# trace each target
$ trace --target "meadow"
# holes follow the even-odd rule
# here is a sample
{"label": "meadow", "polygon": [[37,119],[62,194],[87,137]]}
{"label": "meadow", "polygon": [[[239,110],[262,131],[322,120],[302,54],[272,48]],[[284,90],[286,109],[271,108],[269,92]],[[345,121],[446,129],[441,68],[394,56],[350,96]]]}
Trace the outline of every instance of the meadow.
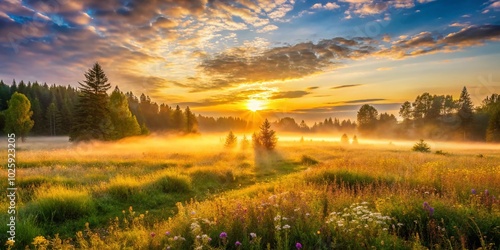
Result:
{"label": "meadow", "polygon": [[[340,145],[337,138],[299,142],[299,137],[280,140],[276,149],[270,152],[255,151],[251,148],[225,149],[219,136],[193,136],[187,137],[155,137],[131,138],[111,143],[91,143],[69,144],[66,138],[50,139],[49,147],[45,138],[32,138],[17,147],[18,216],[16,242],[7,242],[7,227],[2,222],[1,248],[16,249],[338,249],[500,249],[500,168],[500,147],[483,144],[472,145],[431,142],[432,153],[412,152],[410,142],[360,141],[360,145]],[[0,198],[0,221],[7,221],[8,200],[5,195]],[[1,171],[0,187],[7,188],[7,172]],[[1,154],[0,161],[7,162],[6,154]]]}

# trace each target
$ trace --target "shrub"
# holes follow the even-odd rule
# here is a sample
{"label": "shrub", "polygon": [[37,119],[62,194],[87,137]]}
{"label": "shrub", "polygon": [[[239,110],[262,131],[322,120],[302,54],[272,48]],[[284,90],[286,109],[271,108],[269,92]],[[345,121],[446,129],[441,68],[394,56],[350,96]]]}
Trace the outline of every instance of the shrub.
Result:
{"label": "shrub", "polygon": [[94,212],[94,204],[91,197],[87,191],[83,189],[79,190],[74,190],[61,186],[55,186],[48,188],[40,188],[35,191],[35,200],[27,204],[26,208],[26,212],[31,215],[35,216],[36,220],[43,223],[58,222],[62,222],[67,220],[78,219],[91,214]]}
{"label": "shrub", "polygon": [[428,153],[429,152],[431,152],[430,146],[422,139],[414,145],[412,149],[412,151]]}
{"label": "shrub", "polygon": [[124,201],[128,200],[132,195],[137,193],[139,192],[141,183],[136,179],[132,177],[128,176],[123,176],[119,175],[111,179],[107,188],[107,191],[110,195],[119,200]]}
{"label": "shrub", "polygon": [[169,193],[186,193],[191,191],[192,189],[191,185],[191,181],[189,177],[180,175],[176,175],[170,174],[171,175],[166,175],[161,177],[156,181],[153,183],[152,187],[156,189],[160,189],[162,192]]}
{"label": "shrub", "polygon": [[319,163],[320,162],[315,159],[311,157],[306,155],[302,155],[301,162],[301,164],[306,165],[315,165]]}
{"label": "shrub", "polygon": [[349,139],[347,135],[345,134],[343,134],[341,138],[341,141],[339,141],[343,144],[349,144]]}

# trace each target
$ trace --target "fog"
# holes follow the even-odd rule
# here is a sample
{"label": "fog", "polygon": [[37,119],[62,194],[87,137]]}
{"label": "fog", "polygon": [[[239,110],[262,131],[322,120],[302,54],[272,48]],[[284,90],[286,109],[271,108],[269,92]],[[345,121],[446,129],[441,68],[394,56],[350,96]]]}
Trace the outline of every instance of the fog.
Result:
{"label": "fog", "polygon": [[[178,135],[155,135],[126,138],[118,141],[108,142],[95,141],[74,143],[69,141],[68,137],[28,137],[25,142],[17,141],[16,147],[18,151],[57,150],[106,154],[142,154],[146,152],[151,153],[216,153],[222,150],[227,133],[212,133],[208,134],[180,136]],[[340,143],[341,134],[307,134],[277,133],[278,143],[277,149],[279,150],[280,144],[285,145],[300,143],[301,138],[304,138],[304,145],[311,145],[327,143],[333,145],[341,145],[345,147],[355,147],[355,145],[345,145]],[[433,151],[438,150],[500,150],[500,144],[495,144],[475,142],[457,142],[430,140],[425,140],[429,145]],[[371,139],[358,136],[359,147],[367,146],[372,147],[391,148],[410,149],[417,141],[382,139]],[[240,143],[244,134],[250,142],[251,140],[251,133],[235,133]],[[7,138],[3,137],[4,141],[0,146],[4,151],[7,147]],[[348,137],[352,142],[352,134]]]}

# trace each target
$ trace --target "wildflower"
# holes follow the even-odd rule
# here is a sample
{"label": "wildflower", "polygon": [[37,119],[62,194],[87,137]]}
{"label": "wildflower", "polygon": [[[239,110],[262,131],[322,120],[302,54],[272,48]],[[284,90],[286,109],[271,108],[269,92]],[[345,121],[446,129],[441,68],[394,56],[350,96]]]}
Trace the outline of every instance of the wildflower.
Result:
{"label": "wildflower", "polygon": [[173,240],[176,241],[180,238],[178,236],[174,236]]}
{"label": "wildflower", "polygon": [[295,246],[297,250],[298,249],[302,249],[302,244],[298,242],[297,242]]}
{"label": "wildflower", "polygon": [[170,232],[168,231],[166,231],[165,235],[168,236],[170,235]]}
{"label": "wildflower", "polygon": [[472,189],[471,192],[473,195],[476,195],[477,191],[474,189]]}
{"label": "wildflower", "polygon": [[153,239],[156,235],[156,233],[152,232],[151,231],[150,235]]}
{"label": "wildflower", "polygon": [[489,192],[487,188],[484,192],[484,195],[487,196],[489,195]]}
{"label": "wildflower", "polygon": [[290,226],[287,224],[283,226],[283,229],[290,229]]}
{"label": "wildflower", "polygon": [[241,242],[237,241],[235,243],[236,248],[237,247],[238,247],[242,245]]}
{"label": "wildflower", "polygon": [[227,238],[227,233],[225,232],[221,232],[219,236],[222,240],[223,239]]}
{"label": "wildflower", "polygon": [[256,233],[250,233],[251,238],[253,239],[257,237]]}
{"label": "wildflower", "polygon": [[434,209],[435,208],[431,207],[429,209],[429,214],[431,217],[434,213]]}
{"label": "wildflower", "polygon": [[428,209],[430,207],[428,203],[429,202],[424,202],[423,204],[423,208],[426,209]]}
{"label": "wildflower", "polygon": [[201,237],[202,236],[198,235],[197,234],[196,239],[201,239]]}

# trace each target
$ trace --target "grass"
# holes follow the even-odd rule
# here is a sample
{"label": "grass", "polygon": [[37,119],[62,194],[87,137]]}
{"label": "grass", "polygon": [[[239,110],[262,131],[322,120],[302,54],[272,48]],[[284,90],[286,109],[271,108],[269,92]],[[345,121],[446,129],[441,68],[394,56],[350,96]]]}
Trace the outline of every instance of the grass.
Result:
{"label": "grass", "polygon": [[[95,144],[46,149],[32,148],[18,152],[18,159],[22,162],[18,172],[18,236],[13,249],[53,247],[68,247],[103,249],[190,249],[200,247],[208,249],[237,249],[236,241],[241,243],[240,249],[295,249],[298,242],[305,249],[357,249],[376,248],[417,249],[424,248],[441,249],[498,249],[500,245],[500,203],[497,198],[500,193],[500,151],[484,149],[463,150],[458,147],[445,148],[446,154],[423,154],[411,151],[411,146],[373,146],[360,144],[354,147],[325,142],[280,142],[274,152],[254,154],[251,149],[228,151],[216,141],[203,141],[198,138],[195,142],[201,144],[192,153],[187,146],[194,141],[153,140],[149,141]],[[0,209],[7,211],[7,199],[2,197]],[[6,186],[6,173],[3,174],[0,184]],[[4,233],[0,238],[4,243],[7,239]],[[5,212],[0,219],[7,220]],[[228,237],[219,237],[223,231]]]}

